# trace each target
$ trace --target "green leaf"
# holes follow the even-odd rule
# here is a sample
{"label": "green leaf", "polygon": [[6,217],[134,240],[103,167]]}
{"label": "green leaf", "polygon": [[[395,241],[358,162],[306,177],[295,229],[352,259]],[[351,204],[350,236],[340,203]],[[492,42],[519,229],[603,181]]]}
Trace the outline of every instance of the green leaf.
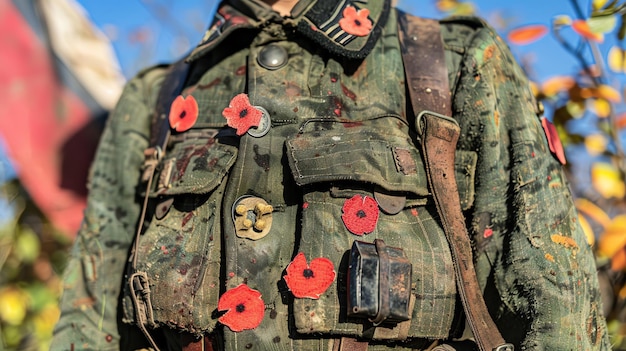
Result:
{"label": "green leaf", "polygon": [[613,31],[617,24],[617,16],[613,15],[606,16],[594,17],[587,20],[590,30],[595,33],[607,33]]}
{"label": "green leaf", "polygon": [[571,100],[566,103],[566,109],[569,114],[575,119],[577,119],[581,118],[584,114],[586,110],[586,108],[584,102],[579,102],[571,101]]}
{"label": "green leaf", "polygon": [[24,228],[18,235],[15,244],[15,252],[18,257],[25,263],[30,263],[34,262],[39,255],[41,246],[39,238],[33,230],[29,228]]}
{"label": "green leaf", "polygon": [[454,15],[463,16],[469,16],[475,14],[475,9],[473,4],[472,3],[462,2],[464,3],[459,3],[457,7],[454,9],[453,13]]}

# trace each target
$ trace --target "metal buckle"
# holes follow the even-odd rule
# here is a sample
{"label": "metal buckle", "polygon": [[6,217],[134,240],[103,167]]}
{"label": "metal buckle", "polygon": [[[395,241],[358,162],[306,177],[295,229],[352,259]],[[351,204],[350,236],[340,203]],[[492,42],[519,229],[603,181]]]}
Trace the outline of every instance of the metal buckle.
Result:
{"label": "metal buckle", "polygon": [[145,182],[152,178],[155,169],[163,155],[161,147],[157,146],[155,147],[151,147],[144,150],[144,162],[142,166],[143,170],[142,179]]}
{"label": "metal buckle", "polygon": [[460,127],[458,123],[454,118],[428,110],[423,110],[425,111],[420,112],[418,116],[416,118],[416,123],[415,123],[417,131],[420,136],[423,134],[422,125],[422,120],[426,114],[441,118],[450,122],[454,124],[458,127]]}
{"label": "metal buckle", "polygon": [[144,272],[136,272],[131,275],[129,279],[129,287],[135,311],[136,322],[140,325],[146,325],[153,327],[156,325],[154,319],[150,293],[151,293],[147,274]]}
{"label": "metal buckle", "polygon": [[514,347],[512,344],[508,343],[501,345],[493,349],[493,351],[514,351]]}

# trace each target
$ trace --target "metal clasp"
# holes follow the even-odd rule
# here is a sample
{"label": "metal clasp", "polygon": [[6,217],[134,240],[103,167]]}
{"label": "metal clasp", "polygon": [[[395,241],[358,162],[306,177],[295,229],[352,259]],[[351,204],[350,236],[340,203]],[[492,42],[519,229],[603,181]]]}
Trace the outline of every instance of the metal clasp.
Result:
{"label": "metal clasp", "polygon": [[514,351],[514,347],[512,344],[508,343],[501,345],[493,349],[493,351]]}
{"label": "metal clasp", "polygon": [[143,169],[142,179],[145,183],[152,177],[157,166],[159,162],[163,156],[162,150],[160,146],[151,147],[144,150],[144,162],[142,167]]}
{"label": "metal clasp", "polygon": [[[427,110],[422,110],[416,118],[416,123],[415,123],[417,131],[420,136],[423,134],[423,124],[422,120],[426,114],[441,118],[450,122],[454,124],[458,127],[460,127],[458,123],[454,118],[431,111]],[[500,351],[502,350],[498,350],[496,351]]]}

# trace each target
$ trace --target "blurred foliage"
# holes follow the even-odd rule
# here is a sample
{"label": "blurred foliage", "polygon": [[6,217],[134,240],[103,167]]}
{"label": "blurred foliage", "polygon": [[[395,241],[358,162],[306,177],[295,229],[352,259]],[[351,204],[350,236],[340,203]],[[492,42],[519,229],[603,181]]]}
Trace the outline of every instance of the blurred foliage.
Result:
{"label": "blurred foliage", "polygon": [[26,195],[17,181],[4,183],[0,189],[3,198],[10,203],[15,213],[14,217],[0,223],[0,329],[1,347],[5,350],[48,350],[53,328],[59,316],[58,300],[62,289],[60,276],[70,242],[68,238],[55,231]]}
{"label": "blurred foliage", "polygon": [[[624,152],[626,120],[625,88],[626,58],[626,1],[611,0],[571,1],[563,3],[563,14],[550,19],[540,18],[541,12],[532,20],[552,23],[548,25],[529,24],[513,28],[502,28],[505,38],[511,46],[526,45],[549,35],[570,55],[578,62],[578,70],[568,75],[550,77],[542,82],[531,82],[536,97],[545,105],[546,116],[555,124],[568,156],[566,168],[577,200],[576,205],[580,214],[580,222],[596,255],[604,308],[613,345],[615,350],[626,350],[626,186],[625,182],[626,160]],[[435,0],[437,8],[447,14],[470,14],[477,8],[471,1]],[[542,53],[534,53],[539,60],[552,58],[542,57]],[[532,72],[532,67],[525,66],[526,72]],[[523,65],[528,62],[519,57]]]}

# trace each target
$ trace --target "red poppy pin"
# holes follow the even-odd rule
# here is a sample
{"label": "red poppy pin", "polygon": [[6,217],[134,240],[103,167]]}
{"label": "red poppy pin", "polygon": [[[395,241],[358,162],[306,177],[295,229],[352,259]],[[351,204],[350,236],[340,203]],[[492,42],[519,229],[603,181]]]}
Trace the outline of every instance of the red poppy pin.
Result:
{"label": "red poppy pin", "polygon": [[356,195],[345,201],[342,210],[342,219],[347,229],[352,233],[359,236],[373,232],[376,226],[379,215],[379,210],[377,201],[374,198],[366,196]]}
{"label": "red poppy pin", "polygon": [[223,110],[222,114],[227,120],[228,127],[229,126],[236,129],[236,134],[240,136],[244,134],[252,127],[259,127],[263,113],[259,110],[250,104],[248,96],[242,93],[235,96],[230,102],[228,107]]}
{"label": "red poppy pin", "polygon": [[220,298],[218,302],[218,310],[227,312],[219,318],[219,322],[225,325],[235,332],[239,332],[245,330],[253,329],[259,326],[264,316],[264,312],[265,306],[259,291],[249,288],[245,283],[225,292]]}
{"label": "red poppy pin", "polygon": [[547,118],[543,117],[542,120],[542,125],[548,141],[549,147],[551,151],[564,166],[566,164],[566,160],[563,146],[560,140],[557,129],[555,127]]}
{"label": "red poppy pin", "polygon": [[284,277],[285,282],[295,297],[300,298],[304,298],[319,299],[320,295],[326,291],[334,281],[336,274],[333,263],[328,258],[315,258],[308,265],[304,253],[298,253],[286,269],[287,274]]}
{"label": "red poppy pin", "polygon": [[191,128],[196,123],[198,116],[198,105],[196,100],[191,94],[185,98],[180,94],[173,102],[170,109],[169,118],[170,127],[178,132],[183,132]]}
{"label": "red poppy pin", "polygon": [[361,9],[357,11],[356,7],[351,6],[347,6],[343,12],[343,18],[339,20],[339,24],[342,29],[347,33],[356,36],[367,36],[371,31],[373,26],[371,21],[368,17],[371,12],[367,9]]}

